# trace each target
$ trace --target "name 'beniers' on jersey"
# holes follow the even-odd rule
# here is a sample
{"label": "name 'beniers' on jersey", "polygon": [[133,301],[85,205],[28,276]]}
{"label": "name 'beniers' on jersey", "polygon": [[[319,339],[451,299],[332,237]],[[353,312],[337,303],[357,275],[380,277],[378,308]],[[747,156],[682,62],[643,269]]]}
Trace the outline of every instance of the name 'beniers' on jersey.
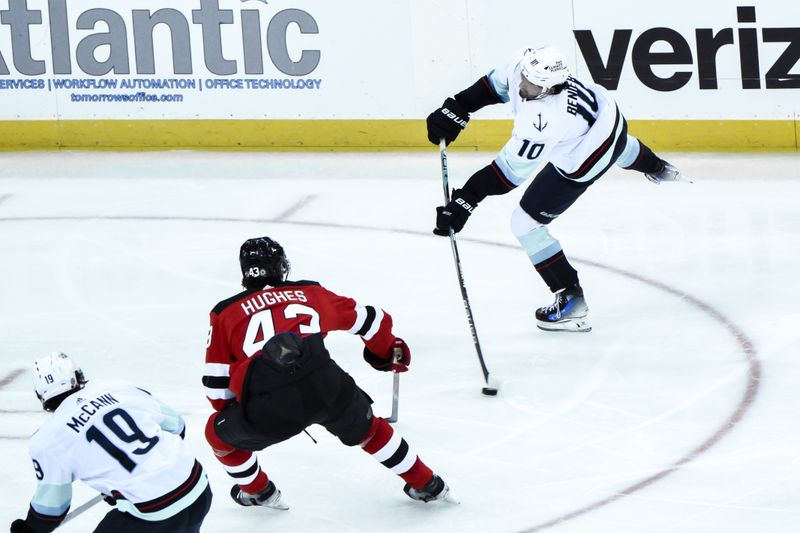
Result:
{"label": "name 'beniers' on jersey", "polygon": [[516,187],[524,182],[542,161],[548,160],[560,170],[565,177],[580,182],[590,181],[612,164],[613,147],[623,131],[623,119],[616,104],[604,87],[590,82],[582,82],[573,77],[567,77],[567,90],[536,100],[525,100],[519,94],[520,78],[523,66],[521,61],[526,50],[522,50],[506,65],[490,71],[488,80],[502,101],[510,103],[514,114],[514,125],[512,136],[495,160],[506,178]]}

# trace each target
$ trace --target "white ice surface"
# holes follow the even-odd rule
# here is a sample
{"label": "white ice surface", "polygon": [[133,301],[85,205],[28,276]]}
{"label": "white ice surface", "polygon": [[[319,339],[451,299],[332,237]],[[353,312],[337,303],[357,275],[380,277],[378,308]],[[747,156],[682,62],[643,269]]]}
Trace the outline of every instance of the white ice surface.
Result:
{"label": "white ice surface", "polygon": [[[510,214],[524,189],[483,202],[458,240],[480,339],[491,372],[503,382],[498,398],[481,397],[482,378],[462,307],[448,241],[430,234],[435,209],[442,197],[438,153],[421,154],[91,153],[0,154],[0,451],[0,529],[24,514],[35,485],[25,440],[45,418],[30,387],[28,364],[54,348],[74,355],[91,379],[121,378],[145,387],[178,409],[188,421],[187,439],[208,471],[216,497],[203,531],[358,532],[593,532],[789,533],[800,530],[800,328],[798,262],[800,255],[800,158],[796,155],[669,155],[696,183],[653,185],[636,173],[613,169],[550,227],[581,274],[595,330],[587,334],[549,334],[535,329],[532,311],[553,299],[507,228]],[[332,290],[387,309],[413,352],[412,371],[402,376],[399,430],[427,463],[447,480],[462,505],[420,504],[402,494],[402,481],[360,450],[346,448],[319,427],[310,428],[319,445],[302,435],[260,453],[261,465],[282,490],[290,512],[238,508],[227,495],[231,484],[205,443],[201,429],[210,410],[200,384],[208,312],[216,302],[238,291],[238,247],[245,238],[269,234],[284,245],[293,264],[292,278],[316,279]],[[327,338],[334,357],[376,401],[376,412],[388,415],[392,380],[362,362],[359,339],[340,332]],[[451,183],[457,187],[494,154],[450,153]],[[102,503],[59,531],[89,532],[108,508]],[[85,486],[75,483],[75,506],[93,495]]]}

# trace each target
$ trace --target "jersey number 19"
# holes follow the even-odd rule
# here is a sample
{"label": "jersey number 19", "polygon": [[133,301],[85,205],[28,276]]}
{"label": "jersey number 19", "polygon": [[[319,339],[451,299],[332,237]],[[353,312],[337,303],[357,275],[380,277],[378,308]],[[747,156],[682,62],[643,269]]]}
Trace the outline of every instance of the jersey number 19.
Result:
{"label": "jersey number 19", "polygon": [[[159,436],[147,437],[127,412],[122,409],[117,408],[105,414],[102,420],[106,427],[118,438],[122,441],[130,444],[139,442],[144,445],[135,449],[131,453],[138,455],[143,455],[150,451],[159,441]],[[106,435],[93,424],[86,433],[86,439],[90,442],[96,442],[124,468],[131,473],[137,465],[125,452],[114,444]],[[126,424],[127,430],[123,429],[117,421],[117,417]]]}

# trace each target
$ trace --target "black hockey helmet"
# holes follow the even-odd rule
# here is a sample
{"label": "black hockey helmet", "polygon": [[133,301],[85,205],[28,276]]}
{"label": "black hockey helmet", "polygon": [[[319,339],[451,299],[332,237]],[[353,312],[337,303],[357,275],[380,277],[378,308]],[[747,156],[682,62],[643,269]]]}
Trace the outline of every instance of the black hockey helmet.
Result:
{"label": "black hockey helmet", "polygon": [[239,256],[240,265],[243,278],[241,283],[246,289],[260,288],[268,284],[275,285],[285,280],[290,270],[290,263],[286,256],[283,248],[275,241],[267,237],[249,239],[241,245]]}

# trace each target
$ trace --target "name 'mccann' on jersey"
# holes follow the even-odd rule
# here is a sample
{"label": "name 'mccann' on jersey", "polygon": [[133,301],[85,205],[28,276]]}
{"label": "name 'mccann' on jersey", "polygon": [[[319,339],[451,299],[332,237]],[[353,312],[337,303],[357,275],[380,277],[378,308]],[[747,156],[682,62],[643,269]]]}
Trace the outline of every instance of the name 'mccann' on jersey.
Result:
{"label": "name 'mccann' on jersey", "polygon": [[203,469],[181,437],[185,427],[183,419],[172,409],[143,390],[123,383],[91,383],[67,397],[30,440],[30,451],[38,484],[30,505],[31,513],[45,522],[61,522],[71,504],[73,480],[81,480],[96,491],[114,498],[118,509],[146,521],[160,521],[175,515],[194,503],[209,484]]}

